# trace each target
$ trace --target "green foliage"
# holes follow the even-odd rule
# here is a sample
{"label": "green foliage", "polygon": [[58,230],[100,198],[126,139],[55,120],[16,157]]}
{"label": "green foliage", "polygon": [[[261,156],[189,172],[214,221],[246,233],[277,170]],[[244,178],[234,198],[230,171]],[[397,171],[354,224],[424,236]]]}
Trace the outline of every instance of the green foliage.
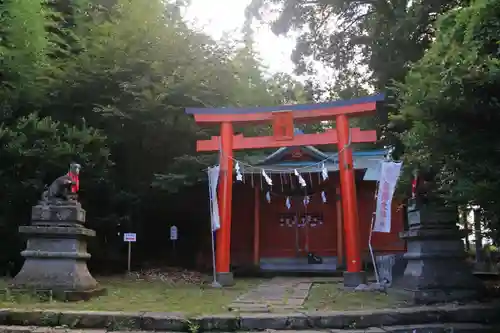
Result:
{"label": "green foliage", "polygon": [[48,12],[40,0],[28,0],[24,1],[14,0],[5,0],[0,7],[0,58],[1,62],[0,77],[0,90],[1,110],[0,119],[7,117],[13,112],[11,108],[12,104],[17,104],[17,99],[25,99],[36,100],[40,93],[39,80],[47,66],[47,51],[50,46],[49,41],[49,34],[45,29]]}
{"label": "green foliage", "polygon": [[17,257],[19,251],[16,234],[18,225],[27,221],[30,217],[31,206],[38,200],[45,186],[68,171],[69,162],[76,161],[85,166],[82,181],[87,184],[83,192],[84,197],[97,195],[100,187],[105,179],[107,169],[110,165],[110,153],[106,145],[106,139],[99,131],[84,125],[80,127],[72,126],[55,121],[50,118],[41,118],[34,113],[28,116],[20,118],[11,125],[0,127],[0,143],[1,147],[0,172],[0,191],[2,199],[0,203],[0,237],[5,240],[1,242],[0,265]]}
{"label": "green foliage", "polygon": [[416,63],[400,87],[400,98],[401,112],[394,120],[407,128],[400,136],[406,148],[405,161],[408,166],[435,170],[438,174],[439,185],[447,194],[446,199],[457,204],[478,204],[489,214],[490,221],[497,219],[500,214],[500,203],[497,198],[500,185],[499,156],[496,152],[500,143],[500,136],[497,125],[500,120],[498,93],[500,86],[500,65],[499,54],[500,23],[498,19],[500,12],[500,0],[476,0],[469,6],[453,10],[440,18],[435,41],[422,59]]}
{"label": "green foliage", "polygon": [[[5,0],[0,9],[0,54],[1,58],[0,95],[3,126],[0,130],[0,180],[2,184],[0,210],[0,237],[17,241],[17,226],[29,222],[30,206],[35,203],[45,185],[66,171],[69,162],[76,160],[82,164],[81,197],[88,212],[89,225],[97,230],[100,238],[93,246],[99,246],[98,257],[116,251],[120,231],[140,230],[146,223],[159,221],[176,207],[165,205],[179,189],[197,182],[204,176],[201,170],[215,160],[215,155],[200,155],[195,152],[195,140],[217,134],[217,128],[199,129],[184,111],[185,107],[204,106],[246,106],[291,103],[304,100],[303,86],[281,73],[269,79],[264,76],[265,70],[253,52],[251,35],[246,36],[243,45],[238,41],[217,42],[206,35],[188,27],[181,17],[182,1],[147,0],[72,1],[62,0]],[[8,251],[0,251],[0,263],[18,258],[19,244],[5,242]],[[250,134],[268,131],[265,126],[240,129]]]}
{"label": "green foliage", "polygon": [[295,30],[300,32],[293,57],[299,72],[312,71],[311,60],[319,61],[325,65],[336,69],[335,78],[338,84],[344,84],[343,89],[357,87],[361,88],[366,83],[372,84],[378,89],[384,89],[390,81],[403,78],[410,62],[420,59],[432,40],[433,33],[432,24],[438,15],[466,1],[452,0],[426,0],[422,1],[400,0],[365,0],[359,1],[337,0],[332,1],[322,0],[316,1],[298,0],[294,1],[254,0],[248,8],[249,17],[253,16],[266,21],[270,12],[278,10],[280,16],[271,24],[275,33],[282,34]]}
{"label": "green foliage", "polygon": [[255,17],[271,24],[274,32],[280,34],[295,32],[299,34],[293,56],[297,73],[315,73],[314,62],[319,62],[328,68],[333,69],[331,82],[326,83],[327,87],[326,91],[314,87],[316,99],[324,99],[351,98],[367,94],[371,91],[386,92],[386,104],[380,108],[376,118],[362,120],[361,127],[380,128],[381,145],[392,145],[396,147],[396,158],[403,148],[396,134],[401,130],[395,122],[388,127],[388,114],[398,112],[398,108],[394,106],[396,98],[392,89],[395,82],[403,80],[412,63],[419,60],[431,44],[435,33],[433,25],[438,15],[466,3],[470,0],[363,0],[359,1],[341,0],[320,0],[316,1],[300,0],[253,0],[247,11],[249,20]]}
{"label": "green foliage", "polygon": [[[2,153],[0,177],[2,178],[2,194],[11,199],[18,196],[28,203],[35,193],[40,194],[46,184],[58,176],[66,172],[70,163],[75,161],[85,166],[86,170],[84,178],[95,182],[102,178],[104,170],[110,165],[109,150],[106,146],[106,139],[99,131],[84,125],[79,128],[55,121],[48,117],[42,118],[35,114],[31,114],[27,117],[20,118],[11,126],[4,126],[0,128],[0,141],[3,147]],[[6,206],[2,211],[10,209]]]}

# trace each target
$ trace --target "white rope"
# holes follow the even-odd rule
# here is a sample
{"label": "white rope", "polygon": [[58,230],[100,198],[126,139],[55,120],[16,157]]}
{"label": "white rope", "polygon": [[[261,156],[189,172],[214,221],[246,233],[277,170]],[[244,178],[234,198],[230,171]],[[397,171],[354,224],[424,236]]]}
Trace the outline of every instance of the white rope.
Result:
{"label": "white rope", "polygon": [[[255,166],[245,162],[237,159],[231,156],[226,156],[220,146],[220,159],[224,156],[227,157],[236,163],[247,168],[260,171],[259,173],[262,173],[262,171],[266,171],[272,173],[294,172],[295,170],[299,171],[311,169],[321,167],[325,163],[329,161],[338,162],[340,154],[341,154],[352,145],[351,129],[349,129],[348,142],[344,146],[339,152],[320,161],[307,166],[297,168],[285,169],[275,169]],[[336,159],[337,161],[333,160]]]}
{"label": "white rope", "polygon": [[319,162],[314,163],[310,165],[298,168],[282,169],[277,169],[262,167],[255,166],[247,163],[243,161],[235,159],[234,157],[229,156],[229,158],[235,162],[237,162],[241,165],[242,165],[251,170],[259,170],[259,171],[263,170],[270,173],[284,173],[289,172],[293,174],[294,170],[300,171],[299,172],[303,170],[312,169],[316,167],[319,167],[324,163],[328,161],[337,158],[338,154],[340,153],[336,153],[335,155],[330,156],[327,158]]}
{"label": "white rope", "polygon": [[[235,158],[231,156],[227,156],[231,160],[240,167],[244,166],[242,174],[253,174],[255,173],[262,174],[262,171],[269,173],[280,173],[278,174],[294,173],[296,169],[298,172],[303,171],[311,173],[314,172],[321,172],[322,168],[323,164],[329,161],[336,162],[336,164],[340,164],[340,156],[345,150],[351,146],[351,132],[349,129],[349,136],[348,141],[340,151],[318,162],[313,163],[309,165],[297,168],[297,167],[286,169],[276,169],[265,167],[256,166]],[[222,150],[222,149],[219,143],[219,162],[222,163],[222,159],[225,155]],[[316,168],[321,168],[321,171],[311,170]],[[377,161],[380,159],[370,159],[369,160]]]}

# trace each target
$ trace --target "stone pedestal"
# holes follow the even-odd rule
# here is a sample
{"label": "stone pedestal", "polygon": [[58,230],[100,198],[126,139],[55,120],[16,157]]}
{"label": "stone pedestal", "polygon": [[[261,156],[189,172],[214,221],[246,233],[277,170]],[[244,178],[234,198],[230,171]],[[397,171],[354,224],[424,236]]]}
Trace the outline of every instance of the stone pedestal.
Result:
{"label": "stone pedestal", "polygon": [[343,283],[344,287],[349,288],[355,288],[359,286],[367,283],[367,279],[366,272],[362,271],[358,272],[350,272],[346,271],[344,272],[343,273]]}
{"label": "stone pedestal", "polygon": [[65,201],[52,204],[40,204],[32,208],[32,223],[28,226],[21,226],[18,231],[27,236],[27,249],[20,254],[26,259],[22,268],[11,284],[11,289],[45,291],[50,292],[54,298],[72,301],[87,299],[104,293],[104,289],[100,288],[97,282],[89,272],[86,261],[91,257],[87,250],[86,238],[95,236],[95,231],[84,227],[85,219],[85,211],[77,201]]}
{"label": "stone pedestal", "polygon": [[377,271],[379,275],[380,282],[386,286],[391,288],[393,281],[396,281],[402,277],[406,268],[407,262],[403,254],[391,254],[389,255],[384,255],[376,256],[375,260],[377,267]]}
{"label": "stone pedestal", "polygon": [[235,283],[233,274],[232,272],[222,273],[218,272],[217,274],[216,272],[216,280],[220,286],[225,287],[235,286],[234,285]]}
{"label": "stone pedestal", "polygon": [[473,274],[465,259],[466,258],[462,240],[463,235],[456,225],[457,212],[446,208],[427,205],[409,205],[408,219],[409,223],[409,231],[401,233],[401,237],[407,241],[407,251],[404,257],[408,262],[402,278],[395,282],[395,287],[404,291],[413,304],[426,304],[456,301],[464,301],[477,299],[484,295],[484,286]]}

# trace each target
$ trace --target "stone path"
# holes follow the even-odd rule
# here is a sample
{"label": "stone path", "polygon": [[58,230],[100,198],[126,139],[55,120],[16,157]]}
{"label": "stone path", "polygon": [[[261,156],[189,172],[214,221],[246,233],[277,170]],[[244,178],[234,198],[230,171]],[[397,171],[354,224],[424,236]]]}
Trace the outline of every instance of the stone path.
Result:
{"label": "stone path", "polygon": [[313,283],[318,282],[316,278],[292,278],[276,277],[259,285],[258,287],[253,289],[237,298],[234,302],[229,305],[230,311],[249,312],[291,312],[302,309],[304,303],[309,293],[309,291]]}

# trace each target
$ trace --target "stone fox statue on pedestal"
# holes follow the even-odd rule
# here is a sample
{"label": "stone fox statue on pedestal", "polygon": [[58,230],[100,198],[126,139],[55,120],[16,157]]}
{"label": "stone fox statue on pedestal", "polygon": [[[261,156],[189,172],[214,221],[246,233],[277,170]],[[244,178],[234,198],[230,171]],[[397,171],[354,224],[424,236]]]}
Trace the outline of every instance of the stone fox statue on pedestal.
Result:
{"label": "stone fox statue on pedestal", "polygon": [[65,175],[59,177],[54,181],[52,183],[42,195],[41,202],[67,201],[76,200],[76,195],[79,189],[79,173],[81,168],[80,164],[75,163],[71,163],[70,166],[69,172]]}

